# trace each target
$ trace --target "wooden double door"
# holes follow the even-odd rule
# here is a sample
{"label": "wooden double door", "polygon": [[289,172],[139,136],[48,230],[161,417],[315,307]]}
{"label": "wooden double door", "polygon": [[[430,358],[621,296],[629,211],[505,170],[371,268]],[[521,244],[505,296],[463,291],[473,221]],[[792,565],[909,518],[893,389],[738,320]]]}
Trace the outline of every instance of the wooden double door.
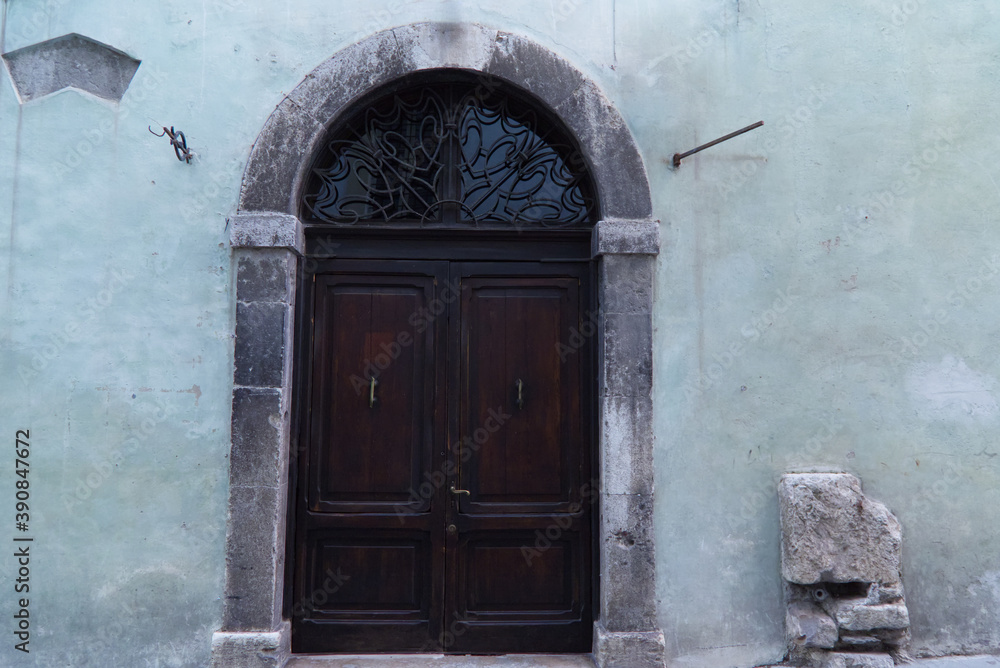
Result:
{"label": "wooden double door", "polygon": [[292,606],[294,652],[443,652],[448,653],[589,652],[594,608],[592,523],[596,493],[592,479],[593,362],[589,337],[590,267],[587,263],[336,260],[325,265],[306,288],[309,358],[302,368],[308,378],[295,497]]}

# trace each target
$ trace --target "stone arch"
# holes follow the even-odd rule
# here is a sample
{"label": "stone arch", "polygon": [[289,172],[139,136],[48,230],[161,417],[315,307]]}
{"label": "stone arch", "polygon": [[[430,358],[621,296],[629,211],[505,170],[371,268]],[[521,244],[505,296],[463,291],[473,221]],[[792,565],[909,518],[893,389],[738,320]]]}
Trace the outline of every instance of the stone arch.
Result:
{"label": "stone arch", "polygon": [[344,48],[314,70],[275,108],[253,146],[243,178],[238,211],[229,222],[236,286],[236,327],[226,581],[222,629],[213,635],[213,666],[281,666],[289,654],[289,625],[283,607],[288,461],[292,443],[290,415],[295,289],[304,246],[302,224],[296,216],[302,183],[328,124],[369,91],[408,74],[438,68],[456,68],[490,75],[529,91],[562,119],[587,159],[598,190],[600,220],[592,231],[592,252],[599,265],[599,465],[601,470],[599,500],[600,603],[595,628],[594,654],[599,666],[662,667],[664,640],[656,621],[652,446],[652,302],[654,263],[659,250],[658,224],[653,219],[648,181],[638,149],[620,114],[592,81],[560,56],[522,37],[477,25],[421,23],[387,30]]}
{"label": "stone arch", "polygon": [[557,114],[575,136],[591,163],[594,177],[598,185],[602,219],[649,219],[652,209],[648,182],[638,148],[619,113],[593,82],[564,59],[525,38],[476,25],[424,23],[384,31],[343,49],[310,73],[275,109],[255,142],[244,175],[238,210],[296,213],[296,197],[306,170],[328,123],[366,93],[404,75],[429,69],[454,68],[469,70],[496,77],[528,90]]}

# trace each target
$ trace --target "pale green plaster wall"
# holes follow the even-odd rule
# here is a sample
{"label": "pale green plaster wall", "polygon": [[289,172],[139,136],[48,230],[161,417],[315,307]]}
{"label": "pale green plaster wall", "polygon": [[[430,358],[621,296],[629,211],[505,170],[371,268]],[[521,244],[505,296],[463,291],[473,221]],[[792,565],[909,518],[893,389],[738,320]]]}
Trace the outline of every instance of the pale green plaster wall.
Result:
{"label": "pale green plaster wall", "polygon": [[[867,493],[889,505],[904,525],[904,578],[917,653],[999,652],[1000,641],[1000,539],[994,528],[1000,506],[997,392],[1000,264],[1000,235],[996,230],[1000,171],[994,158],[1000,145],[991,112],[1000,102],[1000,10],[978,2],[904,3],[913,14],[893,13],[895,3],[729,2],[675,3],[646,23],[619,13],[620,42],[647,45],[664,29],[663,51],[685,50],[641,74],[648,47],[618,54],[623,106],[644,149],[666,250],[661,258],[656,307],[657,504],[661,619],[679,665],[747,665],[781,656],[783,620],[775,481],[784,470],[847,470],[861,477]],[[666,156],[762,118],[766,126],[685,162],[675,173],[665,163]]]}
{"label": "pale green plaster wall", "polygon": [[[850,470],[900,517],[904,528],[905,577],[916,651],[927,653],[1000,651],[1000,541],[994,528],[1000,504],[997,389],[998,275],[981,263],[1000,254],[1000,234],[993,231],[1000,194],[994,114],[1000,100],[1000,9],[975,0],[954,0],[943,6],[908,0],[910,14],[894,13],[892,0],[867,0],[848,7],[817,1],[663,0],[260,2],[246,0],[131,2],[6,2],[4,52],[74,31],[114,46],[143,61],[120,106],[69,91],[19,106],[8,80],[0,86],[0,252],[3,432],[12,444],[15,429],[32,429],[32,653],[26,657],[0,642],[0,665],[198,666],[207,664],[211,632],[220,626],[228,466],[233,311],[227,225],[250,146],[274,106],[314,67],[345,45],[384,27],[425,20],[475,22],[523,34],[563,56],[598,82],[627,120],[644,154],[664,243],[656,289],[656,461],[659,606],[674,665],[749,666],[784,654],[775,481],[783,470]],[[762,118],[766,126],[670,168],[670,155]],[[176,125],[199,156],[194,165],[184,165],[145,126]],[[12,614],[11,556],[0,561],[0,615]],[[0,498],[13,502],[13,453],[0,477]]]}

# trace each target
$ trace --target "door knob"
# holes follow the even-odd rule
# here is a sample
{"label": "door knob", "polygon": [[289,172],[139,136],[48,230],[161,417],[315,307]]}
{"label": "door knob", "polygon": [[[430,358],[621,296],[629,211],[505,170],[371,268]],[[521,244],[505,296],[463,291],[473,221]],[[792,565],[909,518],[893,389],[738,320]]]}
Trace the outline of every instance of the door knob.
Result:
{"label": "door knob", "polygon": [[455,495],[462,495],[462,494],[471,496],[471,492],[468,490],[456,489],[453,483],[450,488],[450,492]]}

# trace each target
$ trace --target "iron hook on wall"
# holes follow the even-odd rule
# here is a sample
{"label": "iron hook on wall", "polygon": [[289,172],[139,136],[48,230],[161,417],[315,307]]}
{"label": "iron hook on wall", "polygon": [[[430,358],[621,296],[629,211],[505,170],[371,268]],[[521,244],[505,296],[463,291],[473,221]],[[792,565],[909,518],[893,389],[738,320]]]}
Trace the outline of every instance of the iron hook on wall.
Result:
{"label": "iron hook on wall", "polygon": [[162,133],[157,133],[148,127],[149,132],[155,136],[159,137],[168,136],[171,144],[174,148],[178,160],[190,164],[194,154],[187,148],[186,139],[183,132],[178,130],[176,132],[172,125],[169,129],[164,126]]}
{"label": "iron hook on wall", "polygon": [[678,168],[682,159],[715,145],[754,129],[763,125],[764,121],[760,121],[750,125],[712,141],[697,147],[684,153],[674,153],[672,161],[673,167]]}

